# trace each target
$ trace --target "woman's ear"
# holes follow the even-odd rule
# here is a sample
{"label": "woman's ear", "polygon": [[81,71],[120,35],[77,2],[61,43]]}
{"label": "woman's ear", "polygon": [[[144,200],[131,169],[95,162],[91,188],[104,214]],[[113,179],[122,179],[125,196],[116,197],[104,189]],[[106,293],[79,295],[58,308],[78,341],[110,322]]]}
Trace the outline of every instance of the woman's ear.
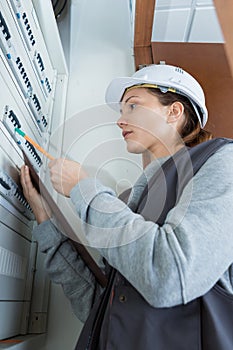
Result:
{"label": "woman's ear", "polygon": [[183,117],[184,113],[184,107],[182,103],[177,101],[176,100],[169,108],[169,113],[167,119],[167,123],[173,123],[179,121]]}

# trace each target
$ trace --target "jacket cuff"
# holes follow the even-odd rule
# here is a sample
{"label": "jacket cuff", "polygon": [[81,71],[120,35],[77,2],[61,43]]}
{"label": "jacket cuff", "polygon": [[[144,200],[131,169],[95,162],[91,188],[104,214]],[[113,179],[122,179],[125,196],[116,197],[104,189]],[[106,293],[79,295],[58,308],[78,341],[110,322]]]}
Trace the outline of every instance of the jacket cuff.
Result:
{"label": "jacket cuff", "polygon": [[72,189],[70,193],[70,197],[72,202],[75,206],[77,213],[81,219],[85,221],[86,217],[86,213],[90,205],[90,204],[94,199],[94,198],[103,193],[112,195],[115,197],[116,195],[114,191],[110,188],[103,185],[99,180],[92,178],[88,178],[83,180],[82,180]]}

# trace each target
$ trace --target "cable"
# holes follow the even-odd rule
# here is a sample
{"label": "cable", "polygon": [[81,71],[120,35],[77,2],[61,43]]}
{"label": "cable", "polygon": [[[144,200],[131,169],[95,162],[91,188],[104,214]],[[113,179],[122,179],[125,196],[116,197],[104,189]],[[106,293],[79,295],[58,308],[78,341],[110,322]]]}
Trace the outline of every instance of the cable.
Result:
{"label": "cable", "polygon": [[[55,12],[55,10],[59,2],[59,0],[52,0],[53,8]],[[55,1],[55,2],[54,1]],[[53,2],[54,2],[54,3]]]}
{"label": "cable", "polygon": [[55,14],[56,19],[58,19],[61,15],[65,8],[68,2],[67,0],[64,0],[63,4],[60,10],[57,14]]}

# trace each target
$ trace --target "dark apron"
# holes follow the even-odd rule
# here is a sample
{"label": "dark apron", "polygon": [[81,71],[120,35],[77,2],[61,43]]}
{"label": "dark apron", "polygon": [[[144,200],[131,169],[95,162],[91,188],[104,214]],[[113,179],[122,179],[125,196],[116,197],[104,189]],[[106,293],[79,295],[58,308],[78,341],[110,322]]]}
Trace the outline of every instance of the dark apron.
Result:
{"label": "dark apron", "polygon": [[[110,274],[108,285],[100,299],[94,306],[79,338],[76,350],[170,350],[233,350],[233,295],[228,293],[217,284],[205,295],[186,304],[167,308],[155,308],[149,305],[145,300],[121,274],[112,268]],[[162,225],[170,209],[174,207],[187,183],[211,155],[225,144],[233,141],[221,138],[205,142],[188,150],[184,148],[163,164],[162,168],[151,178],[140,199],[136,212],[141,214],[147,220],[151,220]],[[162,206],[158,205],[158,197]]]}

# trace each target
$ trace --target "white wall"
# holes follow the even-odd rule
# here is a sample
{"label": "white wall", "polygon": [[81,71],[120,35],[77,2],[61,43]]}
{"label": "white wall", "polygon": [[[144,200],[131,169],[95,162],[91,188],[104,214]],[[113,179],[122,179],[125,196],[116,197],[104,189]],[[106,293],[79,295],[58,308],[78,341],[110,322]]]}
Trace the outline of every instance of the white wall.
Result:
{"label": "white wall", "polygon": [[[70,52],[66,52],[66,56],[69,60],[68,65],[70,72],[67,106],[67,118],[69,122],[65,126],[64,152],[69,148],[69,155],[78,160],[83,159],[88,165],[99,169],[103,176],[104,180],[118,190],[123,188],[127,184],[126,177],[133,182],[140,170],[140,161],[137,157],[133,157],[127,162],[124,144],[120,140],[120,133],[114,124],[117,117],[103,106],[105,90],[110,80],[117,76],[131,75],[134,71],[134,59],[132,53],[132,34],[130,30],[129,2],[125,0],[72,0],[71,4],[70,25],[66,18],[60,24],[61,36],[66,42],[64,46],[65,50],[69,49],[67,38],[67,30],[70,31]],[[72,313],[69,303],[64,297],[60,287],[52,285],[51,291],[47,342],[45,350],[72,350],[81,327],[79,322]],[[105,158],[101,158],[102,148],[108,150]],[[81,131],[86,135],[80,138]],[[109,112],[110,118],[108,124],[107,117]],[[102,146],[100,142],[106,142],[106,145]],[[99,144],[97,151],[93,149]],[[70,149],[71,139],[73,144]],[[86,157],[89,152],[90,157]]]}
{"label": "white wall", "polygon": [[74,115],[79,110],[104,102],[104,95],[105,89],[111,79],[117,76],[133,73],[134,69],[133,57],[132,55],[130,23],[129,6],[127,0],[100,0],[96,1],[86,0],[73,0],[71,3],[71,33],[70,56],[70,84],[67,111],[68,117]]}

